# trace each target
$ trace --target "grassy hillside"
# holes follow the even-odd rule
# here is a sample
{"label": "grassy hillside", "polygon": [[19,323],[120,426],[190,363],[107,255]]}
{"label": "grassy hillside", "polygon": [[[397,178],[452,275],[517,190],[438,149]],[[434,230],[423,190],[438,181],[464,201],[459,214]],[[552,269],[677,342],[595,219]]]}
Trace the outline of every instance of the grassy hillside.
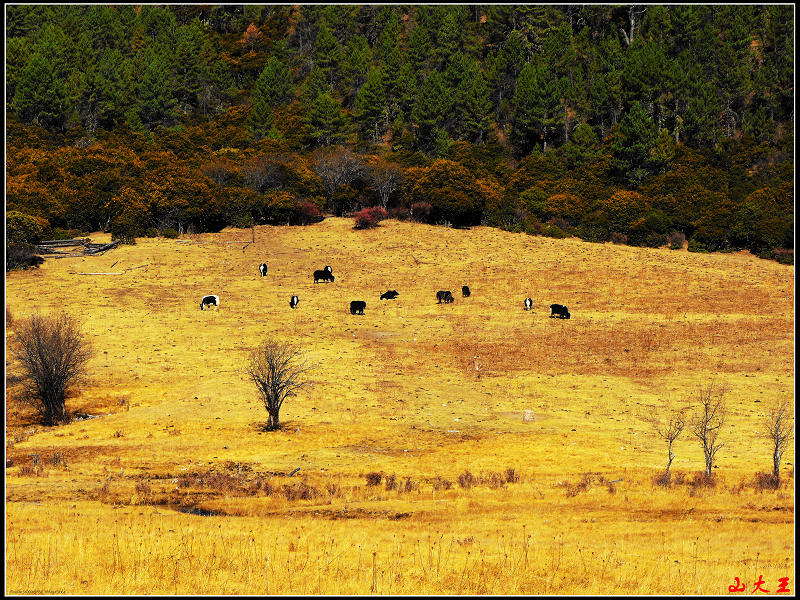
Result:
{"label": "grassy hillside", "polygon": [[[770,403],[793,396],[794,268],[740,253],[707,255],[526,236],[484,227],[459,230],[389,220],[375,230],[353,231],[352,220],[331,218],[309,227],[255,227],[255,244],[248,229],[184,237],[180,240],[145,239],[94,258],[48,259],[39,270],[7,274],[7,340],[22,317],[63,309],[81,318],[96,351],[89,380],[67,407],[100,417],[44,429],[17,403],[8,403],[6,443],[7,591],[58,590],[68,593],[646,593],[723,594],[738,576],[751,589],[761,573],[772,591],[794,569],[794,453],[787,450],[782,490],[762,490],[752,485],[754,472],[771,470],[771,453],[761,425]],[[646,420],[667,405],[689,406],[701,386],[724,388],[729,411],[713,487],[691,484],[704,462],[700,444],[686,432],[676,443],[673,486],[654,485],[668,452]],[[243,371],[249,351],[267,335],[296,343],[313,364],[310,387],[284,405],[280,432],[261,431],[267,417]],[[331,264],[336,282],[313,284],[312,271]],[[548,306],[555,302],[569,306],[571,320],[548,319]],[[218,294],[219,309],[200,311],[200,297]],[[456,303],[437,305],[435,291],[452,289]],[[349,315],[349,300],[366,300],[365,316]],[[378,301],[387,288],[400,291],[395,301]],[[14,379],[7,379],[7,400],[15,395]],[[535,421],[523,423],[522,410],[533,410]],[[261,279],[256,266],[268,262],[268,276]],[[294,293],[301,299],[296,311],[287,304]],[[461,285],[470,285],[472,297],[461,298]],[[529,295],[534,310],[522,310]]]}

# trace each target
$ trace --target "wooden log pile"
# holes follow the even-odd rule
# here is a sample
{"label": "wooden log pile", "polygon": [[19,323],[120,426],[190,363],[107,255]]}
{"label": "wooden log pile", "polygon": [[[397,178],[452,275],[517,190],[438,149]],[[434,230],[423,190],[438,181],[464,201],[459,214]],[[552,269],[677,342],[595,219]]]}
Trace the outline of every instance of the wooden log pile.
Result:
{"label": "wooden log pile", "polygon": [[79,256],[96,255],[101,254],[119,245],[119,241],[115,241],[107,244],[97,243],[91,243],[90,238],[78,238],[66,240],[48,240],[40,242],[36,247],[38,254],[53,255],[54,258],[59,258],[71,256]]}

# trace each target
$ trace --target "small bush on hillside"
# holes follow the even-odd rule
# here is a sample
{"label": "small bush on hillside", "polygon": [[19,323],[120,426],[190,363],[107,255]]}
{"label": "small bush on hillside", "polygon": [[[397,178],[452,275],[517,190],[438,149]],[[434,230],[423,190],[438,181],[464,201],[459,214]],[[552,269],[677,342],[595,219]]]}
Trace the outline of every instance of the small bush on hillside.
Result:
{"label": "small bush on hillside", "polygon": [[793,249],[778,248],[774,250],[774,259],[781,264],[792,265],[794,264],[794,253]]}
{"label": "small bush on hillside", "polygon": [[368,486],[376,486],[380,484],[383,477],[381,473],[375,472],[370,473],[366,474],[366,482]]}
{"label": "small bush on hillside", "polygon": [[171,239],[175,239],[179,237],[179,235],[178,231],[172,228],[168,228],[164,230],[163,235],[166,238]]}
{"label": "small bush on hillside", "polygon": [[555,225],[549,224],[543,227],[542,236],[558,239],[562,239],[568,237],[568,234],[559,227]]}
{"label": "small bush on hillside", "polygon": [[16,211],[12,210],[7,213],[6,218],[6,234],[7,242],[13,242],[33,244],[39,243],[50,229],[50,224],[47,220]]}
{"label": "small bush on hillside", "polygon": [[307,225],[316,223],[323,220],[324,216],[318,206],[314,202],[308,201],[304,201],[299,204],[295,217],[297,225]]}
{"label": "small bush on hillside", "polygon": [[705,245],[694,238],[689,240],[688,247],[688,252],[708,253],[708,250]]}
{"label": "small bush on hillside", "polygon": [[628,236],[622,233],[618,232],[612,232],[610,236],[611,242],[615,244],[621,244],[623,245],[628,243]]}
{"label": "small bush on hillside", "polygon": [[442,476],[437,476],[435,480],[434,479],[432,483],[434,491],[438,491],[441,489],[448,490],[453,487],[453,483],[445,478],[440,477]]}
{"label": "small bush on hillside", "polygon": [[671,480],[671,475],[669,471],[659,473],[659,474],[655,476],[653,481],[657,485],[664,487],[669,487]]}
{"label": "small bush on hillside", "polygon": [[388,213],[390,218],[396,219],[402,221],[407,221],[411,219],[411,213],[409,209],[403,206],[395,207],[389,209]]}
{"label": "small bush on hillside", "polygon": [[423,223],[428,223],[432,209],[432,205],[426,202],[416,202],[411,204],[410,209],[410,218],[415,221]]}
{"label": "small bush on hillside", "polygon": [[696,490],[700,488],[712,488],[716,487],[716,478],[713,473],[710,475],[706,475],[705,472],[698,472],[689,483],[690,487]]}
{"label": "small bush on hillside", "polygon": [[668,238],[669,248],[673,250],[682,249],[686,240],[685,234],[675,231],[670,234]]}
{"label": "small bush on hillside", "polygon": [[378,227],[378,223],[382,220],[388,218],[388,214],[386,210],[381,207],[371,207],[362,209],[354,214],[354,229],[365,229]]}
{"label": "small bush on hillside", "polygon": [[399,485],[396,476],[393,474],[385,477],[385,490],[390,491],[398,489]]}
{"label": "small bush on hillside", "polygon": [[11,242],[7,244],[6,255],[6,271],[17,269],[23,270],[34,267],[38,268],[45,260],[36,254],[36,249],[32,244]]}
{"label": "small bush on hillside", "polygon": [[519,480],[519,476],[516,472],[514,468],[508,467],[505,472],[505,481],[508,483],[517,483]]}
{"label": "small bush on hillside", "polygon": [[780,488],[780,479],[772,473],[757,472],[754,476],[753,482],[753,486],[757,491],[770,490],[774,490]]}
{"label": "small bush on hillside", "polygon": [[470,471],[466,470],[460,475],[459,475],[457,480],[460,486],[464,489],[469,489],[475,485],[476,479],[474,475]]}
{"label": "small bush on hillside", "polygon": [[487,485],[491,489],[497,489],[503,487],[505,483],[503,476],[497,472],[490,472],[484,475],[480,478],[480,482],[485,485]]}
{"label": "small bush on hillside", "polygon": [[410,477],[407,476],[402,488],[402,491],[408,493],[416,490],[420,487],[416,482],[412,481]]}
{"label": "small bush on hillside", "polygon": [[282,490],[286,498],[291,501],[298,500],[310,500],[322,495],[317,488],[307,485],[304,481],[299,483],[294,485],[285,485]]}

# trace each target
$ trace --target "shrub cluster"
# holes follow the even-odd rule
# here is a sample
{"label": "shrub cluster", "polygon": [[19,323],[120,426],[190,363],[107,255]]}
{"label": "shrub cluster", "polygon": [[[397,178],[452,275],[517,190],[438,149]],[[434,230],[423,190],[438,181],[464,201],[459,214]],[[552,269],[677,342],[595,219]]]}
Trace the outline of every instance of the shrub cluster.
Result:
{"label": "shrub cluster", "polygon": [[354,214],[354,229],[366,229],[378,227],[380,221],[388,218],[388,212],[381,207],[377,207],[365,208],[359,211]]}

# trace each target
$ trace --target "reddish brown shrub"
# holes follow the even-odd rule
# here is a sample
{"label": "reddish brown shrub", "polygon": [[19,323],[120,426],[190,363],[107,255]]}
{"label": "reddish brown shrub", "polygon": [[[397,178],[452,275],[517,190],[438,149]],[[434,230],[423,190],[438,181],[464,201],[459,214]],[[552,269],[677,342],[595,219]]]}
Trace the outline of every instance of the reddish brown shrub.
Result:
{"label": "reddish brown shrub", "polygon": [[354,229],[364,229],[377,227],[379,222],[384,219],[388,218],[388,214],[386,210],[381,207],[371,207],[362,209],[354,214],[354,221],[355,219]]}

